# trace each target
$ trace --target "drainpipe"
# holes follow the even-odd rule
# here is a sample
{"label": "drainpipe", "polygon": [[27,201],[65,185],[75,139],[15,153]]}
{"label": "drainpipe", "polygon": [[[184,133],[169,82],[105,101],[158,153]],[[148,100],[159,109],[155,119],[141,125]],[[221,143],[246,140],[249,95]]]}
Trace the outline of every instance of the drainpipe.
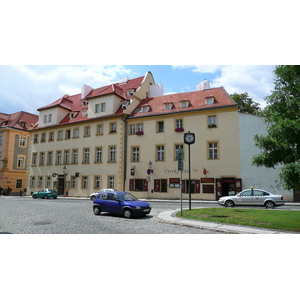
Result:
{"label": "drainpipe", "polygon": [[126,119],[128,118],[128,115],[124,115],[124,118],[123,116],[122,121],[124,121],[125,125],[124,123],[125,128],[124,133],[124,172],[123,176],[124,180],[123,182],[124,192],[125,190],[126,177],[127,171],[127,154],[128,136],[128,124]]}

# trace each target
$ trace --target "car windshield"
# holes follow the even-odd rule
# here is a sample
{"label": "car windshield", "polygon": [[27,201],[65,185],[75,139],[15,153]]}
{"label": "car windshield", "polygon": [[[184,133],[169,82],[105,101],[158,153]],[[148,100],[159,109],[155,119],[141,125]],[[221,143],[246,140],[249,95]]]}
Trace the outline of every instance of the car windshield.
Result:
{"label": "car windshield", "polygon": [[137,201],[138,199],[136,197],[129,193],[121,193],[123,194],[118,194],[116,195],[124,201]]}
{"label": "car windshield", "polygon": [[53,189],[48,189],[49,192],[54,192],[55,194],[55,190]]}

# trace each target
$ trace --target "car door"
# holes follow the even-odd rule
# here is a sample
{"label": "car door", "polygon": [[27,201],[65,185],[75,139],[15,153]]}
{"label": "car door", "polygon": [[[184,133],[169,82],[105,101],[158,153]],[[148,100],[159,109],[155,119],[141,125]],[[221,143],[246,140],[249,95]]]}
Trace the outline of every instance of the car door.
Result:
{"label": "car door", "polygon": [[252,205],[263,205],[264,203],[265,198],[266,196],[264,192],[260,190],[254,190],[253,202],[254,204]]}
{"label": "car door", "polygon": [[252,203],[252,192],[251,190],[248,190],[241,192],[237,198],[237,203],[235,204],[240,205],[251,205]]}
{"label": "car door", "polygon": [[122,207],[120,203],[119,198],[116,193],[108,193],[107,200],[107,211],[112,213],[116,213],[118,214],[122,213]]}
{"label": "car door", "polygon": [[107,193],[101,193],[98,197],[96,201],[99,206],[100,206],[101,210],[101,211],[106,212],[107,212]]}

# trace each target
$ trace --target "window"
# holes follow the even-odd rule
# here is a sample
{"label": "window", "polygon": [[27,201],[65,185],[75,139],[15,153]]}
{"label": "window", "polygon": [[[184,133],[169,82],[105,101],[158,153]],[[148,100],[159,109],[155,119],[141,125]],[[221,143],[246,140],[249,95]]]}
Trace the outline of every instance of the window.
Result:
{"label": "window", "polygon": [[177,121],[176,119],[175,131],[179,132],[184,131],[183,126],[183,120],[182,119],[178,119]]}
{"label": "window", "polygon": [[84,135],[85,137],[89,137],[90,136],[90,132],[91,132],[90,126],[88,126],[84,128]]}
{"label": "window", "polygon": [[52,165],[53,163],[53,153],[51,150],[49,153],[48,151],[47,164],[48,165]]}
{"label": "window", "polygon": [[45,164],[45,154],[46,153],[42,152],[40,154],[40,163],[38,164],[43,165]]}
{"label": "window", "polygon": [[50,187],[51,185],[51,177],[50,176],[46,176],[46,180],[45,185],[46,187]]}
{"label": "window", "polygon": [[20,137],[19,142],[19,146],[21,147],[25,147],[26,145],[26,137]]}
{"label": "window", "polygon": [[89,163],[89,161],[90,149],[88,148],[86,148],[82,151],[84,151],[83,162],[84,163]]}
{"label": "window", "polygon": [[96,152],[95,162],[102,162],[102,147],[97,147],[96,150],[95,154]]}
{"label": "window", "polygon": [[32,156],[32,165],[37,165],[37,153],[33,153]]}
{"label": "window", "polygon": [[20,156],[18,155],[17,167],[19,168],[23,168],[21,169],[25,168],[25,156],[21,156],[20,154]]}
{"label": "window", "polygon": [[79,129],[77,128],[75,128],[73,132],[73,138],[79,138]]}
{"label": "window", "polygon": [[109,161],[111,162],[115,162],[116,160],[116,147],[114,146],[110,146],[109,149]]}
{"label": "window", "polygon": [[143,125],[144,124],[141,123],[137,124],[137,132],[143,132]]}
{"label": "window", "polygon": [[155,179],[154,182],[154,192],[167,192],[167,188],[168,184],[167,183],[167,179]]}
{"label": "window", "polygon": [[217,126],[217,117],[215,116],[208,116],[208,126],[209,128],[213,128]]}
{"label": "window", "polygon": [[109,176],[108,179],[108,184],[109,188],[114,189],[115,187],[115,177],[113,176]]}
{"label": "window", "polygon": [[101,103],[101,112],[105,112],[106,110],[106,103]]}
{"label": "window", "polygon": [[4,144],[3,143],[3,135],[0,135],[0,145]]}
{"label": "window", "polygon": [[49,141],[54,141],[54,132],[50,132],[49,135]]}
{"label": "window", "polygon": [[102,135],[103,133],[103,126],[104,125],[101,124],[97,125],[97,133],[98,135]]}
{"label": "window", "polygon": [[70,151],[69,150],[65,150],[64,153],[64,164],[69,164],[70,162]]}
{"label": "window", "polygon": [[52,122],[52,114],[49,114],[48,117],[48,122]]}
{"label": "window", "polygon": [[157,121],[157,132],[164,132],[164,122],[163,121],[159,121],[158,123]]}
{"label": "window", "polygon": [[189,107],[189,101],[187,100],[182,100],[184,101],[180,101],[180,108],[185,108]]}
{"label": "window", "polygon": [[56,139],[61,140],[63,139],[63,131],[58,131],[58,138]]}
{"label": "window", "polygon": [[56,154],[56,164],[60,165],[62,163],[61,159],[62,161],[62,151],[57,151]]}
{"label": "window", "polygon": [[95,113],[99,113],[100,111],[100,104],[95,104]]}
{"label": "window", "polygon": [[71,188],[76,188],[76,176],[72,176],[71,179]]}
{"label": "window", "polygon": [[34,136],[33,143],[38,143],[38,134],[35,134]]}
{"label": "window", "polygon": [[214,102],[215,98],[213,97],[208,97],[205,99],[205,103],[206,105],[210,105],[214,104]]}
{"label": "window", "polygon": [[136,129],[135,131],[136,125],[134,124],[130,124],[129,127],[129,133],[130,135],[134,135],[136,131]]}
{"label": "window", "polygon": [[165,103],[164,106],[164,110],[171,110],[173,106],[173,103]]}
{"label": "window", "polygon": [[145,105],[141,107],[141,112],[144,113],[148,113],[146,112],[150,111],[150,106],[149,105]]}
{"label": "window", "polygon": [[44,121],[42,122],[47,123],[47,115],[44,115]]}
{"label": "window", "polygon": [[83,117],[88,115],[88,110],[86,109],[82,111],[82,115]]}
{"label": "window", "polygon": [[21,189],[22,187],[22,179],[17,179],[16,183],[16,187],[17,189]]}
{"label": "window", "polygon": [[42,187],[43,183],[43,177],[42,176],[38,176],[38,187]]}
{"label": "window", "polygon": [[218,143],[216,142],[209,142],[208,145],[208,152],[209,150],[208,158],[211,159],[218,159]]}
{"label": "window", "polygon": [[71,137],[71,129],[70,131],[69,129],[65,131],[65,139],[70,139]]}
{"label": "window", "polygon": [[82,179],[82,188],[88,188],[88,176],[83,176]]}
{"label": "window", "polygon": [[117,124],[115,123],[111,123],[110,126],[110,133],[112,133],[116,132],[116,128]]}
{"label": "window", "polygon": [[35,187],[35,176],[31,176],[30,179],[30,187]]}
{"label": "window", "polygon": [[139,147],[132,147],[132,162],[139,162]]}
{"label": "window", "polygon": [[129,186],[129,190],[132,191],[148,191],[148,183],[146,179],[130,179]]}
{"label": "window", "polygon": [[95,181],[94,188],[96,189],[100,189],[100,176],[95,176]]}
{"label": "window", "polygon": [[157,155],[156,160],[159,161],[164,161],[164,146],[160,145],[162,146],[157,146]]}
{"label": "window", "polygon": [[46,142],[46,133],[42,133],[41,136],[41,142]]}
{"label": "window", "polygon": [[73,164],[77,164],[78,162],[78,149],[73,149],[72,152],[72,162]]}

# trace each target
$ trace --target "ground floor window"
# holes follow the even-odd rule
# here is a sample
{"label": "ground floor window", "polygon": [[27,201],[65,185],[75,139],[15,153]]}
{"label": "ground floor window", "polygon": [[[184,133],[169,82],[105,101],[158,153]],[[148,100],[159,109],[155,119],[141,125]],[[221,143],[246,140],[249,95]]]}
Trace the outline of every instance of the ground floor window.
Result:
{"label": "ground floor window", "polygon": [[154,179],[154,192],[167,192],[168,184],[167,179]]}
{"label": "ground floor window", "polygon": [[22,179],[17,179],[16,184],[16,188],[20,188],[18,189],[22,188]]}
{"label": "ground floor window", "polygon": [[148,181],[145,179],[130,179],[129,186],[129,190],[132,191],[148,191]]}

